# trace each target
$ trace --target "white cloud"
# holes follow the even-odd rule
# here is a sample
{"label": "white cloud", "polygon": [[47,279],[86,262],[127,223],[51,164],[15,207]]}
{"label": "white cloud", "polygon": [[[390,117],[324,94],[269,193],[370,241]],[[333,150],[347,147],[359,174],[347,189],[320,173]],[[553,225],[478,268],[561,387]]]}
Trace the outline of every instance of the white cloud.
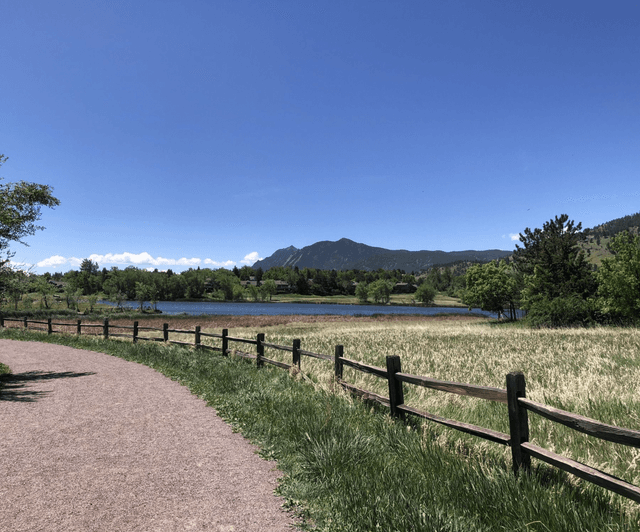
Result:
{"label": "white cloud", "polygon": [[64,265],[68,264],[72,266],[76,267],[80,266],[82,260],[75,257],[66,258],[59,255],[55,255],[53,256],[38,262],[36,264],[37,267],[55,267]]}
{"label": "white cloud", "polygon": [[211,266],[215,268],[231,268],[237,264],[233,261],[229,260],[223,262],[217,261],[215,261],[211,259],[205,259],[204,262],[206,265]]}
{"label": "white cloud", "polygon": [[259,257],[259,253],[257,252],[252,252],[246,255],[245,255],[244,259],[240,261],[241,263],[249,266],[253,265],[256,261],[263,260],[263,258]]}
{"label": "white cloud", "polygon": [[508,236],[510,236],[511,241],[520,241],[520,234],[514,234],[512,233]]}
{"label": "white cloud", "polygon": [[105,255],[93,254],[88,257],[90,260],[99,264],[121,264],[134,265],[171,266],[186,266],[190,267],[199,266],[203,261],[199,258],[189,258],[172,259],[160,257],[153,258],[147,251],[137,254],[126,252],[119,254],[115,254],[109,253]]}
{"label": "white cloud", "polygon": [[[217,261],[209,258],[203,259],[194,257],[190,258],[177,258],[154,257],[147,252],[136,253],[124,252],[123,253],[91,254],[87,258],[103,267],[107,265],[129,266],[131,265],[145,269],[177,267],[189,268],[204,265],[211,268],[233,268],[237,263],[231,260],[223,261]],[[57,268],[66,265],[77,269],[81,264],[83,259],[79,259],[75,257],[66,257],[59,255],[54,255],[37,263],[36,266],[40,268]],[[252,264],[255,260],[259,260],[257,252],[245,256],[243,263]]]}

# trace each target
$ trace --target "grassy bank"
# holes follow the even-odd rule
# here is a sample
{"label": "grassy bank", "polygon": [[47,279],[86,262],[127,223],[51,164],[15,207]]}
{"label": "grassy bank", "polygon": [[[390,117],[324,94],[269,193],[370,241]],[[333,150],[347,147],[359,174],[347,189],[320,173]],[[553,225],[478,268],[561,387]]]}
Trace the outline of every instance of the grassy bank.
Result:
{"label": "grassy bank", "polygon": [[[264,457],[275,458],[286,475],[279,490],[291,506],[305,515],[307,527],[322,531],[421,530],[514,530],[565,531],[588,530],[638,530],[636,508],[598,488],[578,482],[545,466],[538,467],[532,476],[512,477],[508,462],[485,446],[467,443],[430,425],[416,425],[414,431],[391,419],[384,410],[368,406],[332,389],[331,381],[320,365],[309,380],[272,367],[259,370],[242,360],[153,343],[135,345],[116,340],[31,333],[5,329],[0,337],[51,341],[107,353],[148,365],[183,383],[217,409],[220,415],[261,446]],[[498,362],[499,354],[490,354],[502,342],[505,353],[515,346],[530,344],[528,353],[521,353],[521,362],[554,346],[545,336],[527,336],[527,331],[498,329],[487,324],[475,325],[441,322],[404,322],[396,329],[393,322],[375,322],[370,330],[361,321],[344,323],[294,323],[263,328],[268,341],[302,338],[303,348],[328,353],[327,347],[341,342],[351,357],[367,356],[379,363],[393,341],[407,357],[421,346],[421,364],[434,367],[432,373],[458,371],[456,380],[475,382],[488,378],[497,385],[503,369]],[[590,342],[566,331],[566,339],[560,342],[555,356],[575,343],[574,355]],[[615,344],[626,337],[627,345],[622,351],[629,354],[638,337],[615,336]],[[250,338],[253,329],[239,326],[232,333]],[[543,380],[548,359],[539,360],[538,381]],[[430,396],[412,397],[406,402],[431,401]],[[608,370],[591,365],[592,371],[615,374],[611,366]],[[549,381],[550,390],[562,390],[562,383]],[[583,360],[597,360],[599,347]],[[617,363],[629,371],[631,363],[618,358]],[[567,363],[552,372],[558,380]],[[465,359],[467,364],[447,362],[446,358]],[[489,413],[473,408],[485,421]],[[474,352],[467,352],[473,342],[480,342]],[[433,406],[456,409],[445,402]],[[487,358],[485,370],[479,359]],[[303,368],[312,364],[305,358]],[[574,372],[580,373],[578,360]],[[628,379],[638,382],[634,374]]]}
{"label": "grassy bank", "polygon": [[[319,296],[295,294],[279,294],[272,297],[272,302],[295,303],[315,303],[360,305],[360,303],[357,297],[353,296],[338,295],[334,296]],[[467,308],[461,303],[460,299],[448,296],[444,293],[437,293],[431,306],[454,307]],[[390,304],[395,305],[412,306],[412,305],[423,306],[416,302],[414,294],[392,294],[390,297]],[[373,301],[369,301],[369,304],[374,305]]]}

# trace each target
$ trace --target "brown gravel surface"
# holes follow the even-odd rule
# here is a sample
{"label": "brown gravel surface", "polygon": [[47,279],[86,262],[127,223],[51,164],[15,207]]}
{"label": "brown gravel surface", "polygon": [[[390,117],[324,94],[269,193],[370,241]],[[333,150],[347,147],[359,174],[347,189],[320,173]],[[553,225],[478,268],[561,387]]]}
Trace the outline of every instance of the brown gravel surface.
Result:
{"label": "brown gravel surface", "polygon": [[10,367],[13,373],[0,392],[0,531],[180,531],[185,530],[230,531],[280,531],[293,529],[294,519],[282,507],[283,500],[273,495],[279,474],[273,462],[264,461],[255,453],[256,449],[220,419],[213,410],[186,388],[145,366],[103,354],[50,344],[0,340],[0,361]]}

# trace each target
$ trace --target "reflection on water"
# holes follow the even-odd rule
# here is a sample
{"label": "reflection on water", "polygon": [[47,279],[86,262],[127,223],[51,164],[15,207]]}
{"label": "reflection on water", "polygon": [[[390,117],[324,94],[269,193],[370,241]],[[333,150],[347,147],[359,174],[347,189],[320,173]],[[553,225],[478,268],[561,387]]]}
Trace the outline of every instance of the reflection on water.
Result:
{"label": "reflection on water", "polygon": [[[436,307],[387,306],[369,305],[314,304],[278,303],[257,303],[187,302],[163,301],[157,303],[157,309],[164,314],[173,315],[177,314],[202,315],[206,314],[215,315],[358,315],[369,316],[375,314],[408,314],[431,315],[443,313],[460,314],[470,314],[466,308]],[[496,313],[473,308],[471,312],[497,318]],[[123,302],[123,306],[134,309],[138,308],[138,302]],[[103,303],[115,306],[112,302],[103,301]],[[144,304],[145,308],[150,306],[149,302]]]}

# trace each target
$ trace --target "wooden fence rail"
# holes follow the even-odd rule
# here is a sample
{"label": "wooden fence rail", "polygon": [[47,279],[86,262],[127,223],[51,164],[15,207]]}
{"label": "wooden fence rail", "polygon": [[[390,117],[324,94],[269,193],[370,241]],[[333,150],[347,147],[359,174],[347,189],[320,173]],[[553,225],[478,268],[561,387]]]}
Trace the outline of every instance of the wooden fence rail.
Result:
{"label": "wooden fence rail", "polygon": [[[256,361],[258,368],[268,364],[285,369],[300,368],[302,356],[333,362],[336,382],[349,392],[366,400],[374,401],[390,408],[391,415],[400,418],[411,415],[449,427],[511,448],[513,472],[517,475],[521,469],[527,471],[533,457],[597,485],[640,503],[640,487],[578,462],[529,443],[528,411],[593,437],[618,444],[640,448],[640,431],[610,425],[526,399],[525,376],[519,372],[509,373],[506,377],[506,389],[439,380],[424,376],[413,375],[402,371],[400,356],[386,357],[386,368],[377,367],[344,357],[344,347],[337,344],[333,356],[302,350],[299,338],[290,347],[267,342],[263,333],[259,333],[255,340],[229,336],[226,328],[220,333],[203,333],[197,325],[194,330],[169,329],[166,323],[163,328],[143,327],[136,321],[131,326],[110,324],[106,317],[102,324],[65,323],[19,318],[4,318],[0,313],[0,328],[6,327],[6,322],[18,322],[27,330],[29,324],[46,325],[46,329],[37,326],[31,330],[45,331],[49,334],[64,332],[52,327],[74,328],[79,336],[84,329],[101,329],[104,339],[111,337],[131,338],[134,343],[141,340],[162,342],[220,352],[225,356],[231,354]],[[403,384],[417,385],[444,392],[506,404],[510,433],[506,434],[486,428],[445,418],[432,413],[425,412],[405,404]],[[343,375],[345,366],[387,380],[389,398],[371,391],[359,388],[345,381]],[[265,348],[292,353],[291,365],[265,357]],[[255,353],[229,348],[230,342],[255,345]],[[194,335],[193,343],[169,339],[169,333]],[[201,342],[202,337],[220,339],[221,346],[212,346]],[[140,331],[162,332],[162,337],[147,337],[138,335]],[[132,333],[124,334],[113,330],[126,330]]]}

